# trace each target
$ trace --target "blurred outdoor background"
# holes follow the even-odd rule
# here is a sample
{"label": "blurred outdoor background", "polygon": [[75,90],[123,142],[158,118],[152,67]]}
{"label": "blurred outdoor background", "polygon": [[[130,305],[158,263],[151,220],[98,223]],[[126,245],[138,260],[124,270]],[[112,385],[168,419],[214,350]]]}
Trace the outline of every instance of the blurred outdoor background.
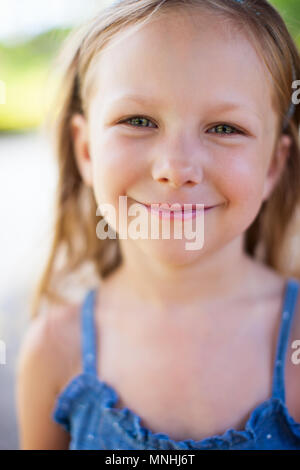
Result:
{"label": "blurred outdoor background", "polygon": [[[48,140],[42,129],[43,120],[54,83],[49,74],[52,61],[62,41],[73,27],[92,16],[112,0],[53,0],[49,2],[34,0],[0,0],[0,193],[0,209],[1,219],[0,242],[1,265],[0,272],[0,340],[5,344],[5,363],[1,363],[1,350],[0,354],[0,449],[18,449],[18,437],[15,404],[15,369],[17,356],[23,334],[29,322],[28,300],[46,254],[51,236],[52,208],[56,179],[56,170],[52,153]],[[300,0],[271,0],[283,16],[290,31],[300,49]]]}
{"label": "blurred outdoor background", "polygon": [[51,238],[51,222],[53,198],[55,189],[56,175],[52,150],[42,125],[48,103],[54,84],[50,75],[52,61],[61,43],[71,29],[92,16],[110,1],[108,0],[52,0],[48,2],[36,0],[0,0],[0,209],[1,219],[0,242],[0,339],[5,345],[5,363],[3,364],[3,349],[0,344],[0,449],[19,449],[15,404],[15,369],[17,357],[23,334],[29,322],[29,300],[33,285],[41,268],[40,260],[44,260]]}

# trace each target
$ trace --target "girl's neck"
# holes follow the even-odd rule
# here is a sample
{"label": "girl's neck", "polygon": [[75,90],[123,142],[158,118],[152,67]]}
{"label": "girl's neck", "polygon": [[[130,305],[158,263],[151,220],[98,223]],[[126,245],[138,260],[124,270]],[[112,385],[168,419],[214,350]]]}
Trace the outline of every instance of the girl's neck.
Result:
{"label": "girl's neck", "polygon": [[243,242],[242,238],[237,238],[217,253],[211,254],[191,265],[176,268],[159,265],[154,259],[141,259],[142,253],[132,253],[130,249],[123,251],[123,264],[103,282],[111,293],[110,298],[115,294],[117,299],[122,299],[126,305],[137,305],[135,310],[148,309],[161,315],[184,311],[199,311],[199,307],[211,306],[216,301],[229,302],[244,295],[247,288],[247,282],[253,275],[253,266],[256,262],[243,252]]}

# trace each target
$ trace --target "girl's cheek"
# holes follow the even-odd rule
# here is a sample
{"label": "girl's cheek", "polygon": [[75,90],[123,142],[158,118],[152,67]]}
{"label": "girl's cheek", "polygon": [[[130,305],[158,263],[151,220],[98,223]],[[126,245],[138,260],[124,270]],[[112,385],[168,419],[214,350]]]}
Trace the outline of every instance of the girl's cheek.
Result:
{"label": "girl's cheek", "polygon": [[252,157],[237,160],[223,172],[222,179],[222,190],[225,196],[230,203],[231,207],[235,207],[240,210],[251,216],[255,215],[259,209],[262,201],[263,187],[264,179],[263,174],[263,170],[259,164]]}
{"label": "girl's cheek", "polygon": [[97,154],[93,156],[94,162],[94,180],[95,192],[97,195],[97,201],[108,202],[115,205],[118,201],[119,195],[126,195],[130,188],[139,183],[141,179],[145,176],[143,172],[145,168],[145,163],[142,159],[137,157],[136,151],[118,147],[111,145],[102,148],[98,147]]}

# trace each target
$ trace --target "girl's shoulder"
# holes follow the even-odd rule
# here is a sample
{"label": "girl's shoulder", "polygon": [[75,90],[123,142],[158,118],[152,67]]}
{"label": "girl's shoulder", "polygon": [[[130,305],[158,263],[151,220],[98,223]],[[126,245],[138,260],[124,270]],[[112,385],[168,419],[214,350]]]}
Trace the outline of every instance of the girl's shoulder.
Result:
{"label": "girl's shoulder", "polygon": [[57,370],[58,378],[58,393],[67,384],[72,377],[82,372],[81,353],[81,326],[80,315],[82,306],[81,302],[74,304],[70,304],[58,305],[49,310],[47,322],[48,323],[47,328],[49,340],[52,346],[56,350],[55,354],[59,365]]}
{"label": "girl's shoulder", "polygon": [[73,375],[74,371],[80,367],[80,317],[81,305],[68,303],[60,304],[51,303],[30,322],[23,339],[19,360],[21,362],[23,356],[40,356],[45,368],[52,371],[53,377],[53,382],[56,384],[57,392],[61,389],[62,384],[68,381],[68,377]]}
{"label": "girl's shoulder", "polygon": [[23,337],[17,359],[16,376],[16,400],[18,420],[20,431],[20,445],[26,449],[46,449],[57,448],[64,449],[68,448],[69,438],[65,431],[59,428],[52,418],[52,414],[61,386],[72,372],[72,368],[76,362],[77,353],[78,321],[78,309],[68,305],[50,305],[43,312],[39,311],[37,316],[31,320]]}

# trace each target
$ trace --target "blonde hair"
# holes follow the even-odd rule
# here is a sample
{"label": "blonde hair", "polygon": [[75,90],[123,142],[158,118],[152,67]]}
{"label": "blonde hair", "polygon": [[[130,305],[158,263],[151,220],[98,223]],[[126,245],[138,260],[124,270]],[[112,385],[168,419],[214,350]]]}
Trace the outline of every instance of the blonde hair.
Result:
{"label": "blonde hair", "polygon": [[118,238],[101,240],[96,237],[96,225],[100,220],[96,213],[97,206],[92,189],[84,184],[76,164],[70,128],[70,119],[73,114],[79,112],[85,114],[86,106],[93,84],[93,66],[96,62],[97,56],[119,33],[129,26],[138,28],[150,20],[154,14],[168,12],[170,8],[198,7],[205,11],[228,20],[232,26],[238,27],[249,37],[271,75],[274,88],[274,104],[278,112],[279,122],[277,135],[279,139],[283,131],[291,137],[292,143],[290,154],[281,177],[268,200],[264,202],[256,218],[246,232],[244,249],[251,256],[256,257],[260,256],[266,264],[277,270],[296,277],[300,277],[300,266],[284,266],[283,257],[285,244],[288,234],[291,240],[290,228],[300,202],[300,187],[299,182],[300,164],[299,126],[300,114],[299,107],[295,107],[292,116],[287,116],[291,101],[293,79],[300,76],[300,59],[298,50],[283,20],[275,8],[265,0],[248,1],[226,0],[122,0],[112,4],[76,30],[72,31],[62,47],[55,64],[59,66],[61,71],[61,80],[50,120],[55,142],[55,154],[57,158],[59,174],[56,196],[54,236],[48,260],[34,292],[31,313],[32,317],[36,316],[42,299],[65,301],[58,293],[58,286],[64,277],[88,264],[93,268],[97,278],[103,279],[119,266],[122,261]]}

